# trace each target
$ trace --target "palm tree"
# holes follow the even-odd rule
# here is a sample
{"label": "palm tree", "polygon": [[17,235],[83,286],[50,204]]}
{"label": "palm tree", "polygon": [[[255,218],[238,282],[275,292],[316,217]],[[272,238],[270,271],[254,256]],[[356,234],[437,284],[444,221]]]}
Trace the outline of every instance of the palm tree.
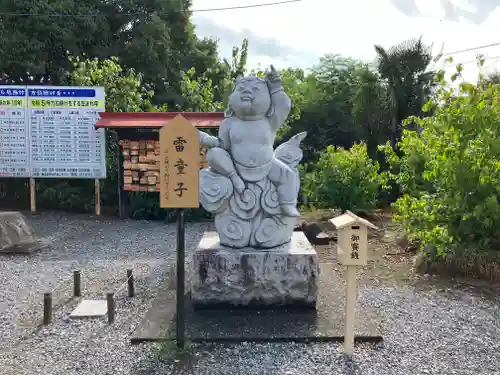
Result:
{"label": "palm tree", "polygon": [[378,72],[387,83],[391,110],[391,116],[390,133],[391,145],[396,151],[398,142],[401,137],[402,121],[410,115],[421,115],[423,105],[427,100],[432,90],[435,72],[429,70],[430,63],[440,58],[440,56],[433,58],[431,52],[432,46],[425,45],[420,38],[405,41],[387,50],[378,45],[374,46],[377,54],[376,65]]}

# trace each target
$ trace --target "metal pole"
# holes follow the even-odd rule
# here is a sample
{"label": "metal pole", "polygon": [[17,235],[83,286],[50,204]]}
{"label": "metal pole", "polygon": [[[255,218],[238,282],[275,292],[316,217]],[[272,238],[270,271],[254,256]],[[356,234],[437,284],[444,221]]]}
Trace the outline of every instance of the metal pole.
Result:
{"label": "metal pole", "polygon": [[177,346],[184,349],[185,341],[185,302],[184,298],[185,278],[185,232],[184,213],[184,209],[178,209],[177,214],[177,268],[176,307],[176,336]]}

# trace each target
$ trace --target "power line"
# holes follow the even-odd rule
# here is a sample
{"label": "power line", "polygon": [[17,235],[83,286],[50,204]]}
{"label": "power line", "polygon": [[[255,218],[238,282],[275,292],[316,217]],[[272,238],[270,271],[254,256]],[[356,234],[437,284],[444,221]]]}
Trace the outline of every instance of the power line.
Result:
{"label": "power line", "polygon": [[473,47],[461,50],[445,53],[442,54],[442,56],[447,56],[455,54],[467,52],[476,50],[484,48],[487,48],[500,45],[500,42],[496,42],[491,44]]}
{"label": "power line", "polygon": [[[303,0],[286,0],[278,2],[266,3],[247,5],[216,8],[195,9],[188,11],[195,13],[207,12],[222,11],[244,9],[282,5],[292,3],[300,2]],[[55,13],[51,14],[35,13],[18,13],[0,12],[0,16],[19,17],[71,17],[75,18],[80,17],[91,17],[106,16],[106,14],[100,13],[79,14],[65,13]],[[156,12],[156,14],[164,14],[181,13],[186,10],[176,10],[178,11],[164,12]],[[139,16],[145,13],[123,13],[120,15],[127,16]]]}
{"label": "power line", "polygon": [[[480,59],[482,60],[487,61],[493,60],[494,61],[498,61],[496,60],[500,59],[500,56],[494,56],[490,57]],[[464,64],[476,63],[479,61],[477,60],[469,60],[469,61],[458,63],[463,65]]]}
{"label": "power line", "polygon": [[[452,61],[451,63],[446,62],[449,64],[458,65],[462,65],[466,64],[475,63],[479,61],[476,59],[474,60],[464,61],[460,62],[456,62]],[[489,57],[484,57],[480,59],[486,61],[492,60],[496,61],[496,60],[500,59],[500,56],[493,56]]]}

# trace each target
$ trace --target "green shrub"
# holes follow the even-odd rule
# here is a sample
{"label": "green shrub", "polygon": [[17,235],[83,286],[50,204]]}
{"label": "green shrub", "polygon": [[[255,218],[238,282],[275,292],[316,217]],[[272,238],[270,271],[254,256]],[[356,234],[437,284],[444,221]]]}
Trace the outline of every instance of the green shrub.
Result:
{"label": "green shrub", "polygon": [[500,249],[500,141],[500,87],[493,85],[485,85],[482,81],[477,85],[462,82],[457,93],[446,87],[444,81],[436,94],[436,98],[425,106],[424,110],[435,109],[434,116],[425,118],[410,118],[423,129],[422,133],[406,131],[400,144],[402,158],[396,156],[387,144],[384,148],[392,171],[387,176],[398,184],[403,195],[394,203],[394,219],[402,223],[409,238],[420,241],[427,257],[436,259],[441,257],[466,255],[472,252],[485,252],[492,248]]}
{"label": "green shrub", "polygon": [[378,164],[368,157],[366,146],[362,144],[356,144],[348,150],[331,146],[321,153],[318,161],[312,165],[302,167],[303,170],[309,167],[312,171],[301,174],[302,193],[312,205],[318,208],[363,209],[373,208],[377,201],[378,191],[381,181],[378,171]]}

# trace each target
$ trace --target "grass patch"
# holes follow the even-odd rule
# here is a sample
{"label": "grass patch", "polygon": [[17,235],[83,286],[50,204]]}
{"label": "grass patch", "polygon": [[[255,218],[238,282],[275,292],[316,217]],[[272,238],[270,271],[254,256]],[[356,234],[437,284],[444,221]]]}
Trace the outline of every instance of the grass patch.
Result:
{"label": "grass patch", "polygon": [[187,340],[186,340],[184,348],[178,347],[175,340],[165,340],[154,344],[153,349],[154,356],[160,361],[169,363],[176,362],[184,362],[190,359],[194,356],[193,344]]}
{"label": "grass patch", "polygon": [[164,337],[169,338],[153,345],[153,353],[157,360],[168,363],[183,363],[188,361],[194,357],[194,348],[193,344],[189,339],[185,338],[185,343],[184,347],[178,347],[175,339],[176,331],[175,324],[172,324],[166,333]]}

